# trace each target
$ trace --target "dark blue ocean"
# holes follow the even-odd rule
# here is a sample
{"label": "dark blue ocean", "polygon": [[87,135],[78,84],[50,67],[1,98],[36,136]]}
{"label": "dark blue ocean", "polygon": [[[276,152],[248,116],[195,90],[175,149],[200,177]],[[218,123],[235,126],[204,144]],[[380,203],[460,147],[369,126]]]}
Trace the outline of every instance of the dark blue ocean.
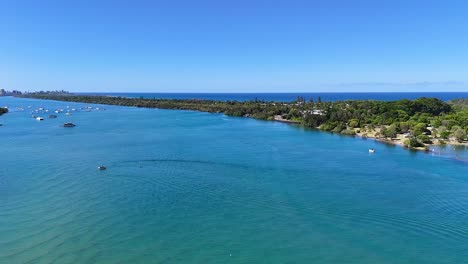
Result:
{"label": "dark blue ocean", "polygon": [[82,93],[80,94],[95,95],[99,95],[116,96],[136,98],[153,98],[176,99],[203,99],[207,100],[234,101],[247,101],[256,99],[266,101],[275,101],[288,102],[296,100],[298,96],[302,97],[308,100],[312,97],[315,101],[319,96],[322,101],[336,101],[352,99],[353,100],[380,100],[387,101],[403,99],[414,99],[422,97],[431,97],[438,98],[445,101],[460,98],[468,98],[468,92],[386,92],[364,93],[303,93],[297,92],[299,93]]}

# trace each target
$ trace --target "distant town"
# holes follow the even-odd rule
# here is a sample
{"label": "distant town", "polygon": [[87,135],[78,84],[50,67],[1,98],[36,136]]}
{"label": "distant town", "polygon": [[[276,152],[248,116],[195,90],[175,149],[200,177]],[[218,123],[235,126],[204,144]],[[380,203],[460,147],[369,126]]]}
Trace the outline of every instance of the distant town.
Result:
{"label": "distant town", "polygon": [[22,92],[17,90],[8,91],[4,89],[0,89],[0,96],[14,96],[25,95],[30,93],[35,94],[51,94],[60,95],[69,94],[69,92],[64,90],[46,91],[29,92],[29,91]]}
{"label": "distant town", "polygon": [[15,90],[11,91],[8,91],[4,89],[0,89],[0,96],[11,96],[20,95],[23,93],[20,91]]}

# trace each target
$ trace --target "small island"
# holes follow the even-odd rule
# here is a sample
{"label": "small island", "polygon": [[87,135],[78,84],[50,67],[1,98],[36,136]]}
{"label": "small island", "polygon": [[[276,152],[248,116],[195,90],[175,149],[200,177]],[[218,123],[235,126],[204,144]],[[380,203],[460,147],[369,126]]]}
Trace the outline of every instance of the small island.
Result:
{"label": "small island", "polygon": [[178,99],[136,98],[101,96],[79,95],[61,91],[55,92],[45,92],[25,93],[17,96],[40,99],[87,103],[167,109],[192,110],[214,113],[223,113],[229,116],[244,117],[284,122],[336,133],[367,138],[373,138],[380,141],[404,146],[411,149],[428,150],[430,145],[441,145],[445,144],[462,145],[468,145],[467,139],[468,127],[468,99],[458,99],[445,102],[435,98],[420,98],[413,100],[404,99],[395,101],[351,100],[329,102],[322,101],[319,96],[316,100],[299,97],[293,102],[273,102],[257,100],[249,101],[222,101],[191,99]]}

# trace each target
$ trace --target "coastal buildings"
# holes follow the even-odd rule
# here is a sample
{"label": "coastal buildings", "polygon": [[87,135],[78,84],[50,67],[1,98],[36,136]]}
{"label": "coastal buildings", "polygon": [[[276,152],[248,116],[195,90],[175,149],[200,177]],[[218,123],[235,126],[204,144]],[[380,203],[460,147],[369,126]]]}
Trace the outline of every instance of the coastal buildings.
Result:
{"label": "coastal buildings", "polygon": [[324,111],[318,109],[315,109],[311,110],[307,110],[303,111],[303,114],[320,115],[325,115]]}
{"label": "coastal buildings", "polygon": [[0,96],[10,96],[19,95],[23,93],[21,92],[16,90],[10,91],[8,91],[4,89],[0,89]]}

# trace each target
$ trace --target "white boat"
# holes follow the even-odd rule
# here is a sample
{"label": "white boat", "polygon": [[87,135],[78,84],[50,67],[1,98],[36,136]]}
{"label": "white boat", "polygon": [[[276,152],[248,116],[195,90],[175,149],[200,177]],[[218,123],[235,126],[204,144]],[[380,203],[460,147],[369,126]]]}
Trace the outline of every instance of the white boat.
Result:
{"label": "white boat", "polygon": [[375,153],[375,149],[369,149],[369,153]]}
{"label": "white boat", "polygon": [[45,120],[41,117],[36,117],[36,120],[40,121]]}

